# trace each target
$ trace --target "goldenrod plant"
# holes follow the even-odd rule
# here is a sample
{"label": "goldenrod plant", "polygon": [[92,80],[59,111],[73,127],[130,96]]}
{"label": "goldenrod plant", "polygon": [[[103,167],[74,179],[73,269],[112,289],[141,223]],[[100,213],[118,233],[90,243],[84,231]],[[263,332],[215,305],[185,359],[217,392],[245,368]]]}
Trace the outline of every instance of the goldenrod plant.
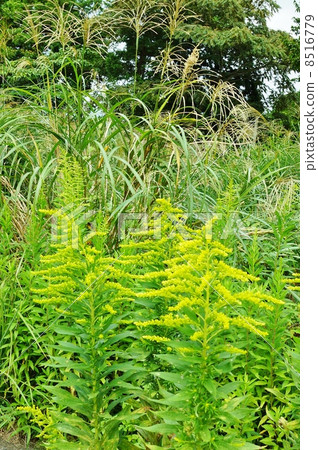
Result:
{"label": "goldenrod plant", "polygon": [[[143,300],[143,305],[148,307],[137,312],[135,324],[139,330],[141,341],[150,345],[157,354],[157,359],[166,363],[161,365],[166,371],[158,370],[151,372],[158,380],[158,397],[151,396],[149,402],[169,406],[169,411],[152,412],[156,417],[166,419],[163,423],[142,428],[147,431],[173,435],[172,446],[177,448],[202,442],[200,448],[219,448],[221,441],[239,445],[244,427],[240,427],[235,417],[246,418],[251,411],[247,408],[240,409],[239,404],[246,401],[248,397],[236,398],[235,393],[241,382],[220,383],[223,374],[231,371],[234,361],[248,352],[236,338],[235,328],[242,328],[255,334],[260,341],[269,333],[258,318],[259,312],[255,316],[247,315],[248,306],[252,303],[257,311],[262,309],[271,310],[284,302],[275,298],[263,288],[256,286],[258,278],[243,271],[230,266],[223,261],[232,251],[212,238],[212,222],[197,231],[183,225],[181,211],[171,207],[167,201],[159,200],[161,216],[154,225],[154,235],[160,231],[155,229],[160,224],[161,231],[173,228],[174,241],[169,251],[162,241],[154,241],[151,248],[148,240],[129,244],[125,248],[136,249],[139,245],[140,256],[145,256],[156,247],[165,256],[163,272],[162,263],[158,265],[158,272],[137,275],[137,279],[149,286],[136,294],[136,302]],[[162,380],[172,387],[159,387]],[[232,391],[231,401],[223,399]],[[233,426],[232,432],[225,431]],[[250,286],[243,287],[247,282]],[[136,261],[135,254],[132,261]]]}
{"label": "goldenrod plant", "polygon": [[[123,245],[117,258],[104,255],[104,251],[82,242],[75,249],[73,240],[62,244],[53,244],[51,253],[41,258],[40,268],[33,273],[38,284],[32,288],[33,300],[53,322],[47,325],[54,334],[49,359],[45,366],[58,371],[59,377],[44,387],[51,394],[54,407],[48,410],[49,424],[44,427],[43,435],[48,448],[58,448],[62,445],[78,448],[124,448],[128,441],[146,445],[146,435],[166,448],[183,448],[200,444],[200,448],[220,448],[222,443],[257,448],[252,443],[258,436],[250,432],[250,421],[255,419],[251,394],[242,395],[246,382],[234,379],[239,361],[243,361],[248,351],[241,333],[234,330],[246,330],[256,336],[255,342],[262,343],[269,333],[264,322],[258,319],[260,310],[272,311],[285,303],[258,284],[258,278],[225,262],[232,250],[212,239],[213,221],[196,230],[187,226],[182,211],[166,200],[158,200],[148,229],[137,232]],[[23,411],[33,413],[33,419],[40,427],[43,422],[34,408],[25,407]],[[45,431],[48,427],[57,431],[51,435]],[[250,304],[253,308],[253,314],[248,314]],[[154,424],[148,425],[151,417]]]}

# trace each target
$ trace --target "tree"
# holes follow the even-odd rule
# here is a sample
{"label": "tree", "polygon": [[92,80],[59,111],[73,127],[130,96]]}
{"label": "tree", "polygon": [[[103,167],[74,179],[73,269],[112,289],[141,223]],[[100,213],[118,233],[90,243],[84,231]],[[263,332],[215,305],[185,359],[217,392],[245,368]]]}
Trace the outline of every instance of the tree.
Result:
{"label": "tree", "polygon": [[[162,80],[170,59],[183,57],[183,62],[195,47],[199,49],[203,69],[209,69],[209,77],[221,78],[241,89],[249,102],[259,110],[263,110],[266,79],[275,79],[282,91],[291,90],[292,84],[289,75],[291,71],[299,71],[299,43],[297,38],[286,32],[268,29],[267,20],[279,7],[274,0],[118,0],[101,1],[79,0],[63,3],[57,0],[47,0],[38,5],[29,0],[5,0],[0,6],[2,25],[0,52],[1,73],[7,84],[24,83],[23,74],[38,81],[40,68],[35,63],[43,54],[56,68],[61,65],[67,49],[73,61],[80,60],[82,73],[88,74],[92,69],[113,82],[123,79],[132,84],[134,93],[139,83],[146,81],[157,82]],[[57,11],[64,15],[63,26],[68,26],[65,35],[50,25],[58,22]],[[91,39],[88,46],[83,30],[89,25]],[[59,36],[52,40],[49,34]],[[4,61],[10,62],[4,70]],[[65,36],[68,40],[67,46],[63,40]],[[120,44],[108,48],[111,43]],[[76,23],[81,31],[76,32]]]}
{"label": "tree", "polygon": [[[265,85],[266,80],[275,78],[284,88],[291,88],[291,82],[288,75],[291,71],[298,71],[299,62],[296,57],[299,48],[298,41],[287,32],[268,29],[267,19],[280,8],[274,0],[214,0],[174,1],[167,0],[160,3],[157,9],[162,15],[161,22],[163,26],[154,26],[139,38],[139,45],[138,74],[142,79],[153,78],[154,73],[149,68],[149,62],[160,55],[168,45],[167,41],[172,38],[172,46],[180,45],[186,51],[190,52],[194,45],[200,47],[200,59],[204,61],[202,67],[210,69],[220,75],[224,80],[232,83],[242,90],[248,101],[258,109],[263,109]],[[114,55],[121,59],[124,68],[129,68],[126,74],[131,76],[131,68],[133,64],[133,54],[135,49],[133,28],[126,21],[126,26],[119,30],[118,39],[126,43],[126,52],[121,51]],[[179,16],[179,22],[172,37],[167,29],[167,23],[180,4],[184,7]],[[151,2],[147,0],[139,0],[144,6],[149,8],[149,15],[154,14],[153,7],[159,2]],[[127,0],[114,3],[121,5],[124,17]],[[164,14],[164,10],[167,4],[174,4],[175,8]]]}
{"label": "tree", "polygon": [[[112,28],[108,26],[106,14],[102,15],[99,8],[103,0],[92,1],[88,0],[82,0],[71,2],[64,2],[60,0],[46,0],[40,3],[35,3],[31,0],[4,0],[0,5],[0,75],[3,87],[14,86],[22,86],[41,83],[41,79],[46,78],[48,71],[52,73],[59,69],[68,57],[75,63],[80,63],[84,72],[100,65],[101,55],[101,49],[107,47]],[[94,8],[95,14],[89,14]]]}
{"label": "tree", "polygon": [[187,25],[185,30],[190,34],[192,41],[196,44],[201,43],[203,49],[202,56],[206,66],[221,74],[223,79],[232,83],[243,90],[247,100],[259,109],[262,108],[265,81],[274,77],[288,84],[287,74],[294,69],[290,60],[290,52],[294,45],[294,39],[287,33],[282,31],[270,30],[267,25],[267,20],[273,12],[278,11],[278,6],[274,0],[196,0],[195,5],[196,11],[200,12],[200,21]]}

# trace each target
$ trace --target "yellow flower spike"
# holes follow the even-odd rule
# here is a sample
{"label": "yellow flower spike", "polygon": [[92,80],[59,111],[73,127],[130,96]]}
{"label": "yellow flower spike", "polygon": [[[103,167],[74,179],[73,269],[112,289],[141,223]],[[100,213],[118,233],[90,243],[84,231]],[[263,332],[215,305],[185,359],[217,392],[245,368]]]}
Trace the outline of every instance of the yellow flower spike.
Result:
{"label": "yellow flower spike", "polygon": [[39,209],[39,212],[46,215],[56,215],[56,214],[60,216],[59,210],[57,209]]}
{"label": "yellow flower spike", "polygon": [[81,319],[77,319],[75,322],[82,325],[83,323],[83,325],[87,323],[87,319],[83,318]]}
{"label": "yellow flower spike", "polygon": [[195,350],[187,347],[179,347],[181,348],[177,348],[176,350],[181,353],[191,353]]}
{"label": "yellow flower spike", "polygon": [[282,279],[282,282],[287,284],[288,282],[288,284],[291,283],[289,284],[295,283],[293,284],[300,283],[300,278],[294,278],[292,279]]}
{"label": "yellow flower spike", "polygon": [[154,335],[145,335],[141,337],[147,340],[159,343],[165,342],[169,342],[170,340],[170,339],[165,337]]}
{"label": "yellow flower spike", "polygon": [[277,299],[274,297],[270,295],[261,293],[260,292],[259,296],[261,299],[265,299],[272,303],[277,304],[279,304],[282,305],[286,303],[283,300]]}
{"label": "yellow flower spike", "polygon": [[216,283],[213,287],[221,297],[223,299],[228,303],[233,304],[240,304],[241,302],[226,288],[220,283]]}
{"label": "yellow flower spike", "polygon": [[61,297],[51,297],[49,298],[37,298],[33,299],[33,302],[37,304],[59,304],[65,302],[65,298]]}
{"label": "yellow flower spike", "polygon": [[268,335],[269,334],[265,331],[259,329],[258,326],[262,326],[266,325],[263,322],[257,321],[253,319],[250,317],[244,318],[246,317],[236,317],[231,319],[232,324],[239,326],[239,327],[247,329],[252,332],[256,334],[258,334],[264,337]]}
{"label": "yellow flower spike", "polygon": [[300,286],[289,286],[289,288],[288,286],[289,290],[294,291],[300,291]]}
{"label": "yellow flower spike", "polygon": [[71,316],[72,314],[71,312],[65,309],[59,308],[60,307],[55,307],[55,311],[62,315],[66,315]]}
{"label": "yellow flower spike", "polygon": [[298,273],[294,273],[292,274],[294,278],[288,278],[282,279],[282,282],[287,284],[286,288],[292,291],[300,291],[300,286],[293,286],[300,283],[300,274]]}
{"label": "yellow flower spike", "polygon": [[196,331],[190,338],[190,340],[195,341],[199,341],[203,336],[203,332],[201,331]]}
{"label": "yellow flower spike", "polygon": [[86,285],[89,286],[93,284],[98,277],[97,276],[95,273],[89,272],[91,273],[89,273],[85,276],[85,280],[84,280]]}
{"label": "yellow flower spike", "polygon": [[107,304],[103,306],[103,310],[104,310],[111,314],[111,315],[115,315],[117,313],[116,311],[111,305]]}
{"label": "yellow flower spike", "polygon": [[222,250],[217,248],[214,248],[210,250],[210,255],[215,256],[227,257],[228,255],[228,253],[227,253]]}
{"label": "yellow flower spike", "polygon": [[86,259],[88,263],[93,264],[95,261],[95,257],[92,255],[86,255]]}
{"label": "yellow flower spike", "polygon": [[172,314],[168,314],[163,316],[159,319],[151,319],[153,320],[135,322],[135,325],[138,326],[143,327],[153,325],[163,326],[170,327],[177,327],[181,325],[190,324],[191,322],[190,318],[185,317],[181,317],[173,316]]}
{"label": "yellow flower spike", "polygon": [[213,311],[211,315],[214,319],[222,325],[224,329],[229,329],[231,319],[223,313],[215,311]]}
{"label": "yellow flower spike", "polygon": [[128,324],[132,324],[135,322],[131,319],[123,319],[118,322],[121,324],[125,324],[130,325]]}
{"label": "yellow flower spike", "polygon": [[38,438],[43,438],[47,440],[51,440],[51,442],[57,438],[62,437],[62,433],[52,426],[53,424],[53,420],[49,413],[47,409],[45,415],[38,407],[34,406],[22,406],[17,408],[17,410],[29,413],[33,416],[31,422],[35,423],[41,428],[43,428],[42,432],[37,435]]}
{"label": "yellow flower spike", "polygon": [[224,347],[224,351],[231,354],[240,354],[244,355],[247,354],[247,351],[242,349],[240,349],[231,345],[227,345]]}
{"label": "yellow flower spike", "polygon": [[225,246],[221,243],[217,241],[212,241],[212,243],[211,243],[213,247],[213,248],[221,250],[225,253],[230,254],[232,253],[233,249],[229,248]]}
{"label": "yellow flower spike", "polygon": [[224,277],[230,277],[244,282],[251,281],[258,281],[261,279],[259,278],[249,274],[246,272],[236,268],[234,268],[228,265],[222,261],[219,261],[216,267],[220,275]]}

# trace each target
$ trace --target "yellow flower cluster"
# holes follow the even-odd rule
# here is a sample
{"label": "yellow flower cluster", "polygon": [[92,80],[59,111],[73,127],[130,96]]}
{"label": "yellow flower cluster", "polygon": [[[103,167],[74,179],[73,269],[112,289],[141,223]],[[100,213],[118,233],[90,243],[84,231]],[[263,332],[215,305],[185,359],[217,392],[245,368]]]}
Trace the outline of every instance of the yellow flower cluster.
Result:
{"label": "yellow flower cluster", "polygon": [[253,319],[250,317],[246,317],[240,316],[242,317],[236,317],[231,319],[231,323],[242,328],[244,328],[254,333],[258,334],[262,336],[266,336],[268,333],[265,331],[259,329],[258,327],[261,326],[265,326],[264,322],[257,321]]}
{"label": "yellow flower cluster", "polygon": [[[264,308],[268,310],[273,310],[273,306],[268,303],[267,302],[269,302],[275,304],[283,304],[285,303],[281,300],[277,299],[267,294],[255,291],[246,290],[241,292],[237,294],[235,294],[235,298],[241,300],[243,299],[251,303],[253,303],[257,305],[262,308]],[[261,300],[268,300],[265,302]]]}
{"label": "yellow flower cluster", "polygon": [[41,428],[43,428],[42,432],[37,435],[38,438],[43,437],[44,439],[48,439],[53,443],[58,437],[62,437],[62,434],[58,431],[56,427],[53,426],[53,418],[49,415],[48,410],[45,415],[38,407],[34,406],[21,406],[16,409],[28,413],[29,413],[34,417],[30,420],[37,424]]}
{"label": "yellow flower cluster", "polygon": [[203,336],[203,332],[201,331],[197,331],[189,338],[193,341],[197,341],[200,340]]}
{"label": "yellow flower cluster", "polygon": [[[210,231],[211,223],[200,230],[190,230],[185,240],[181,233],[187,228],[182,222],[179,211],[175,211],[176,223],[176,238],[172,244],[162,237],[162,245],[157,247],[158,241],[149,239],[150,233],[146,239],[132,244],[127,244],[126,248],[134,248],[141,258],[145,255],[145,250],[154,251],[154,257],[160,257],[160,263],[165,264],[167,268],[136,275],[136,279],[154,281],[151,289],[145,289],[136,293],[135,298],[151,299],[150,305],[158,305],[158,309],[153,311],[155,315],[149,317],[145,320],[136,321],[135,325],[142,328],[161,326],[177,328],[190,323],[194,328],[189,340],[207,342],[215,332],[222,329],[227,330],[233,325],[243,327],[255,333],[265,336],[266,332],[260,329],[264,324],[249,317],[232,317],[228,312],[228,305],[241,305],[245,302],[251,302],[262,308],[273,309],[273,305],[284,304],[281,300],[274,298],[266,292],[256,292],[256,290],[247,290],[236,294],[230,289],[231,282],[228,278],[243,282],[257,282],[259,278],[244,271],[230,266],[222,260],[231,254],[232,250],[220,243],[207,238],[206,234]],[[162,234],[172,230],[170,213],[172,208],[169,202],[163,201],[158,203],[157,210],[162,213],[159,220],[154,220],[151,226],[155,227],[160,224]],[[246,351],[233,347],[227,347],[227,351],[243,354]],[[135,255],[125,257],[126,261],[140,261]],[[173,256],[162,258],[164,248],[169,249],[168,254]],[[240,283],[234,283],[236,292]],[[157,310],[164,311],[158,316]]]}
{"label": "yellow flower cluster", "polygon": [[133,255],[125,255],[121,257],[120,264],[123,266],[134,265],[138,265],[142,267],[145,263],[149,263],[148,264],[157,262],[158,258],[158,253],[155,251],[150,251],[139,254]]}
{"label": "yellow flower cluster", "polygon": [[133,274],[132,278],[140,280],[154,280],[160,278],[166,277],[167,275],[165,271],[157,271],[155,272],[148,272],[144,274]]}
{"label": "yellow flower cluster", "polygon": [[283,300],[277,299],[274,297],[270,295],[262,293],[258,293],[259,297],[275,304],[283,305],[285,302]]}
{"label": "yellow flower cluster", "polygon": [[108,281],[105,283],[105,287],[108,289],[112,289],[117,290],[118,294],[119,293],[121,294],[119,295],[132,297],[136,294],[135,293],[132,289],[122,286],[120,283],[116,282]]}
{"label": "yellow flower cluster", "polygon": [[190,298],[186,297],[179,301],[177,305],[168,307],[168,310],[171,311],[180,311],[182,308],[196,305],[200,305],[203,306],[204,304],[204,299],[201,298],[203,297],[194,297],[194,296]]}
{"label": "yellow flower cluster", "polygon": [[21,406],[17,407],[17,410],[26,412],[32,414],[33,417],[32,422],[36,422],[39,426],[47,425],[52,423],[52,421],[51,417],[48,418],[47,416],[43,414],[39,407],[33,406]]}
{"label": "yellow flower cluster", "polygon": [[212,241],[212,243],[211,243],[213,247],[213,248],[221,250],[225,253],[227,254],[231,254],[233,250],[225,246],[221,243],[217,241]]}
{"label": "yellow flower cluster", "polygon": [[282,282],[287,284],[288,286],[286,287],[290,290],[295,291],[300,291],[300,286],[298,285],[296,285],[300,283],[300,274],[298,273],[294,273],[292,274],[294,278],[287,278],[282,280]]}
{"label": "yellow flower cluster", "polygon": [[247,354],[247,351],[242,349],[240,349],[229,344],[224,347],[224,351],[228,353],[235,354],[243,354],[243,355]]}
{"label": "yellow flower cluster", "polygon": [[73,292],[73,291],[76,287],[76,283],[73,281],[69,279],[70,280],[61,283],[55,284],[51,284],[47,287],[43,288],[32,288],[31,291],[36,294],[45,294],[49,295],[50,294],[54,295],[58,292],[64,293],[68,293]]}
{"label": "yellow flower cluster", "polygon": [[241,302],[238,298],[237,296],[232,295],[232,293],[220,283],[216,283],[212,286],[215,290],[221,297],[223,299],[227,302],[225,303],[234,304],[241,304]]}
{"label": "yellow flower cluster", "polygon": [[60,296],[59,297],[55,296],[51,297],[37,298],[32,299],[34,303],[39,304],[59,304],[65,302],[65,298]]}
{"label": "yellow flower cluster", "polygon": [[213,318],[222,325],[224,329],[229,329],[231,318],[230,318],[223,313],[221,312],[214,311],[211,313],[211,317]]}
{"label": "yellow flower cluster", "polygon": [[[100,255],[101,253],[102,252],[94,247],[90,247],[90,246],[88,247],[84,247],[84,249],[80,252],[85,255],[85,254],[89,253],[97,255]],[[94,236],[98,236],[105,235],[105,233],[97,232],[93,232]],[[91,235],[91,234],[87,236],[87,240]]]}
{"label": "yellow flower cluster", "polygon": [[171,315],[173,314],[168,314],[163,316],[162,315],[160,319],[151,319],[153,320],[135,322],[135,325],[138,326],[142,327],[154,325],[160,326],[173,327],[177,327],[183,325],[192,323],[190,319],[186,317],[181,317]]}
{"label": "yellow flower cluster", "polygon": [[117,313],[115,309],[109,304],[107,304],[103,306],[103,309],[109,313],[109,314],[114,315]]}
{"label": "yellow flower cluster", "polygon": [[57,307],[55,308],[56,312],[57,312],[62,315],[66,315],[71,316],[72,314],[71,312],[65,309],[64,309]]}
{"label": "yellow flower cluster", "polygon": [[96,256],[92,254],[87,254],[86,257],[87,262],[90,264],[96,263],[95,262]]}
{"label": "yellow flower cluster", "polygon": [[300,283],[300,278],[292,278],[290,279],[283,279],[282,282],[287,283],[293,284]]}
{"label": "yellow flower cluster", "polygon": [[244,282],[251,281],[257,281],[260,279],[259,278],[249,274],[246,272],[228,265],[222,261],[218,261],[216,268],[219,274],[222,278],[226,277],[230,277],[237,280]]}
{"label": "yellow flower cluster", "polygon": [[[72,269],[77,270],[82,270],[86,268],[85,263],[73,262],[68,262],[64,264],[60,264],[59,266],[51,267],[44,269],[33,271],[32,274],[37,276],[40,275],[60,274],[63,273],[69,274],[69,273]],[[49,261],[43,260],[42,263],[51,263],[51,261]]]}
{"label": "yellow flower cluster", "polygon": [[224,251],[220,249],[216,248],[212,248],[209,253],[209,255],[214,256],[227,257],[228,255],[229,254]]}
{"label": "yellow flower cluster", "polygon": [[39,209],[39,212],[46,215],[51,215],[58,214],[59,210],[55,209]]}
{"label": "yellow flower cluster", "polygon": [[166,342],[170,341],[170,339],[165,337],[154,335],[146,335],[142,336],[142,338],[147,340],[159,343]]}
{"label": "yellow flower cluster", "polygon": [[156,201],[156,205],[159,205],[154,207],[154,211],[160,212],[160,213],[164,212],[169,213],[181,214],[184,212],[180,209],[175,207],[172,207],[171,203],[170,198],[166,199],[157,199]]}
{"label": "yellow flower cluster", "polygon": [[91,286],[96,281],[98,277],[96,273],[92,272],[89,272],[85,277],[84,281],[86,286]]}
{"label": "yellow flower cluster", "polygon": [[81,319],[79,319],[75,320],[75,322],[81,325],[83,325],[87,323],[87,319],[83,318]]}
{"label": "yellow flower cluster", "polygon": [[236,294],[236,298],[239,299],[243,299],[251,303],[253,303],[261,308],[263,308],[269,310],[273,310],[273,306],[272,306],[265,302],[261,301],[261,300],[260,296],[255,293],[251,291],[243,291],[243,292]]}
{"label": "yellow flower cluster", "polygon": [[176,350],[181,353],[191,353],[195,350],[187,347],[178,347]]}

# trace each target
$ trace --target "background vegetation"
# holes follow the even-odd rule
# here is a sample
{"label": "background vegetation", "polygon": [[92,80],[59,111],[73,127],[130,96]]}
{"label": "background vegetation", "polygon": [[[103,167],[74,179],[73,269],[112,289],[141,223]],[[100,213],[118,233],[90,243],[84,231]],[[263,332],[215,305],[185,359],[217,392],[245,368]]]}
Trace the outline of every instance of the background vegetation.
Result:
{"label": "background vegetation", "polygon": [[[268,29],[266,20],[277,7],[273,1],[135,1],[58,3],[8,0],[1,3],[0,73],[1,79],[0,144],[0,323],[1,423],[3,440],[40,448],[109,449],[208,449],[299,448],[299,222],[298,99],[289,76],[299,65],[296,19],[293,35]],[[275,77],[279,87],[265,116],[261,114],[266,105],[265,80]]]}

